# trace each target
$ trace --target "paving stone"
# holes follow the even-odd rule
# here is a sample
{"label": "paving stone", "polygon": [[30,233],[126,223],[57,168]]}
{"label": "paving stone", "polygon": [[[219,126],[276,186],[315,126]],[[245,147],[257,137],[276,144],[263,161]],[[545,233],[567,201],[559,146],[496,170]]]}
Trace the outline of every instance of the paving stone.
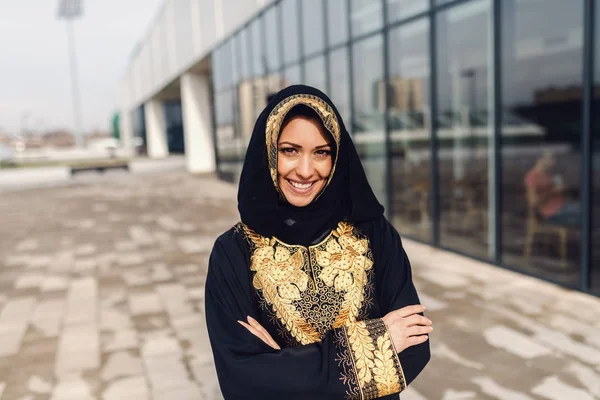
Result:
{"label": "paving stone", "polygon": [[121,377],[134,376],[143,374],[142,365],[139,357],[133,356],[126,351],[122,351],[111,354],[103,367],[101,375],[103,381],[111,381],[117,378]]}
{"label": "paving stone", "polygon": [[34,393],[43,394],[49,393],[52,391],[52,387],[51,383],[47,382],[42,378],[36,375],[30,377],[28,384],[28,389]]}
{"label": "paving stone", "polygon": [[143,376],[139,376],[135,377],[129,377],[116,380],[109,385],[104,392],[102,398],[104,400],[119,400],[128,399],[143,400],[150,399],[150,396],[146,380]]}
{"label": "paving stone", "polygon": [[77,373],[98,368],[100,363],[99,344],[99,334],[97,328],[92,324],[76,325],[66,326],[61,336],[56,361],[56,367],[57,374],[72,373]]}
{"label": "paving stone", "polygon": [[159,297],[156,293],[149,292],[147,293],[133,293],[129,295],[129,307],[131,314],[135,316],[140,315],[158,313],[163,311],[163,307]]}
{"label": "paving stone", "polygon": [[138,347],[138,343],[137,332],[131,329],[127,330],[116,331],[111,334],[110,338],[103,347],[103,352],[109,352],[121,350],[133,349]]}
{"label": "paving stone", "polygon": [[51,400],[91,400],[96,398],[92,394],[90,385],[78,374],[66,374],[61,376],[57,384],[53,390]]}

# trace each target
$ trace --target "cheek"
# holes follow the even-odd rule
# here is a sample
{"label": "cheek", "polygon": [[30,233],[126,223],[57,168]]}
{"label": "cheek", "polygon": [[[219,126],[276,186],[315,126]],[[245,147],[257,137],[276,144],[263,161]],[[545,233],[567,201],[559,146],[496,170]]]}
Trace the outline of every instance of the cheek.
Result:
{"label": "cheek", "polygon": [[323,178],[327,178],[330,174],[332,169],[333,164],[331,158],[327,161],[320,164],[318,168],[319,174],[319,176]]}
{"label": "cheek", "polygon": [[285,157],[278,157],[277,168],[278,177],[282,179],[283,178],[289,173],[290,169],[290,162],[288,159],[287,161]]}

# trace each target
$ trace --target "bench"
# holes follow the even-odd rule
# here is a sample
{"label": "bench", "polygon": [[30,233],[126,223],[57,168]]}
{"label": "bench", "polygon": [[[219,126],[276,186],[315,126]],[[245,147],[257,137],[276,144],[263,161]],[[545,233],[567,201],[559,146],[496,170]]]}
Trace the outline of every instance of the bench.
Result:
{"label": "bench", "polygon": [[121,163],[99,164],[82,165],[78,166],[70,166],[70,172],[71,176],[83,172],[87,172],[94,171],[99,173],[103,173],[107,170],[112,169],[121,169],[129,172],[129,164],[125,162]]}

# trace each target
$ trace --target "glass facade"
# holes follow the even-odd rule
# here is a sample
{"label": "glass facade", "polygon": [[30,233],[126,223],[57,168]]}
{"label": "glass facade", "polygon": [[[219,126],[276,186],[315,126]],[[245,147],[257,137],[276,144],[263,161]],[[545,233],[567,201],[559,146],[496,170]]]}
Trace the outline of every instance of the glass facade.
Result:
{"label": "glass facade", "polygon": [[270,95],[285,86],[302,82],[325,91],[336,104],[361,156],[369,181],[395,227],[405,236],[573,288],[600,295],[600,41],[594,37],[600,23],[600,4],[593,0],[276,0],[213,51],[212,62],[218,171],[226,179],[237,181],[254,122]]}

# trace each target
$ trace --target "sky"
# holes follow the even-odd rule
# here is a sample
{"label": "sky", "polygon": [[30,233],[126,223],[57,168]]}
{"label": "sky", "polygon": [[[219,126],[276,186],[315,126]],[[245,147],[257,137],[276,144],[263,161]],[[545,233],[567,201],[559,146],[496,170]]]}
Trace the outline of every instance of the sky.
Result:
{"label": "sky", "polygon": [[[63,128],[73,130],[74,124],[66,21],[56,18],[59,0],[0,0],[0,133],[19,134],[23,122],[26,130],[41,131]],[[145,34],[162,0],[83,0],[83,16],[74,23],[83,126],[84,131],[99,130],[109,130],[113,113],[117,110],[119,98],[118,82],[124,73],[134,46]]]}

